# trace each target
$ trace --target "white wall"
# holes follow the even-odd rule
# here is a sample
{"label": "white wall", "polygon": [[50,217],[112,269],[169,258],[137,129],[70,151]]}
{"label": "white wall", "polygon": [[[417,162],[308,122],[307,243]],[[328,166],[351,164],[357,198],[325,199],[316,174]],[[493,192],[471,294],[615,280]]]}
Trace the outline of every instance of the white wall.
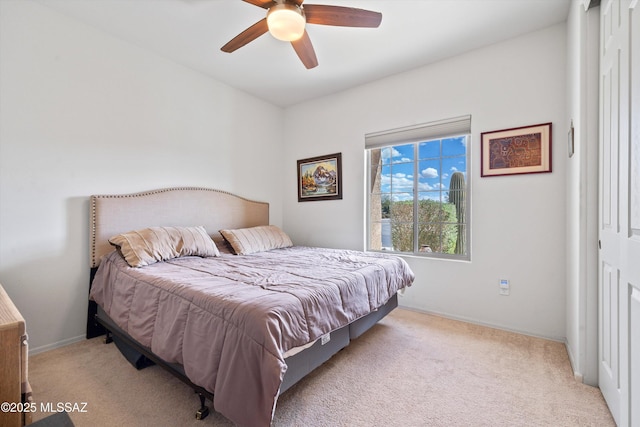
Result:
{"label": "white wall", "polygon": [[[0,281],[26,319],[32,350],[39,351],[84,337],[89,276],[88,231],[88,197],[92,194],[134,192],[170,186],[203,186],[222,189],[271,203],[271,223],[282,223],[281,174],[271,165],[280,163],[282,154],[282,110],[144,50],[60,15],[44,6],[25,1],[1,0],[0,9]],[[263,169],[268,165],[272,180],[255,179],[250,172]]]}
{"label": "white wall", "polygon": [[589,385],[597,385],[598,379],[598,330],[597,262],[598,140],[598,100],[599,8],[586,11],[582,1],[572,1],[567,23],[567,95],[568,127],[572,119],[574,127],[574,154],[567,162],[567,320],[566,337],[568,354],[576,377]]}
{"label": "white wall", "polygon": [[[406,257],[418,278],[401,302],[404,306],[555,339],[565,338],[565,246],[566,186],[565,24],[556,26],[345,92],[292,107],[283,111],[188,69],[63,16],[37,3],[1,0],[0,7],[0,281],[27,320],[32,349],[42,350],[81,338],[84,334],[88,280],[88,195],[99,193],[132,192],[167,186],[190,185],[220,188],[271,203],[271,222],[284,226],[296,243],[362,249],[364,238],[364,133],[468,114],[472,115],[472,250],[471,263]],[[480,132],[553,121],[553,174],[479,178]],[[297,203],[295,160],[334,152],[343,152],[344,200]],[[511,297],[498,296],[498,279],[511,279]],[[249,171],[269,166],[272,180],[253,179]]]}
{"label": "white wall", "polygon": [[[285,175],[283,221],[285,229],[297,244],[363,249],[364,238],[364,137],[366,133],[469,114],[473,115],[470,173],[472,177],[472,210],[471,263],[406,257],[417,276],[414,285],[401,301],[403,306],[558,340],[565,338],[565,256],[567,131],[565,74],[566,58],[566,25],[562,24],[331,96],[294,106],[285,110]],[[553,173],[502,177],[480,178],[480,132],[535,124],[553,122]],[[295,160],[342,151],[344,200],[297,203]],[[500,278],[511,280],[511,296],[498,296]]]}

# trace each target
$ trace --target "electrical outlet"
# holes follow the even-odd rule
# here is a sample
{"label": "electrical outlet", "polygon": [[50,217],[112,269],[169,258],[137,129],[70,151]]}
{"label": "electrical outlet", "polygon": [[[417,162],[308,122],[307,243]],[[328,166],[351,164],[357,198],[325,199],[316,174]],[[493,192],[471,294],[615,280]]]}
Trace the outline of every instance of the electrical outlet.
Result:
{"label": "electrical outlet", "polygon": [[510,284],[508,279],[500,279],[499,288],[499,295],[507,296],[510,295]]}

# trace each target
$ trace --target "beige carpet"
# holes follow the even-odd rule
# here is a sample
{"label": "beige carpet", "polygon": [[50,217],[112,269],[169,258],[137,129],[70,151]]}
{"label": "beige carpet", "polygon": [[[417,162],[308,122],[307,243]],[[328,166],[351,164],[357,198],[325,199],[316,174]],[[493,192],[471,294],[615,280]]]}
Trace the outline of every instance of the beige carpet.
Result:
{"label": "beige carpet", "polygon": [[[273,426],[615,426],[599,390],[576,382],[573,378],[566,351],[563,344],[400,309],[397,309],[369,331],[280,397],[273,422]],[[231,422],[214,412],[202,422],[194,419],[199,400],[192,390],[157,366],[137,371],[123,358],[113,344],[105,345],[99,337],[30,357],[29,374],[36,404],[51,402],[87,403],[86,412],[69,414],[76,426],[232,426]],[[47,413],[37,412],[33,421],[46,417]]]}

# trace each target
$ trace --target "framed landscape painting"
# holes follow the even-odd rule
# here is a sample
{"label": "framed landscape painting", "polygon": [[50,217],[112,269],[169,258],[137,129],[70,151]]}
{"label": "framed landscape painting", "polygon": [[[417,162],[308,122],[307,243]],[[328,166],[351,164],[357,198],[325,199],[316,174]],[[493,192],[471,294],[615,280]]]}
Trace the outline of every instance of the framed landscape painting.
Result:
{"label": "framed landscape painting", "polygon": [[481,177],[518,174],[543,173],[552,171],[552,139],[551,135],[552,123],[541,124],[481,133]]}
{"label": "framed landscape painting", "polygon": [[297,161],[298,193],[298,202],[306,201],[331,200],[342,199],[341,153],[327,155],[304,159]]}

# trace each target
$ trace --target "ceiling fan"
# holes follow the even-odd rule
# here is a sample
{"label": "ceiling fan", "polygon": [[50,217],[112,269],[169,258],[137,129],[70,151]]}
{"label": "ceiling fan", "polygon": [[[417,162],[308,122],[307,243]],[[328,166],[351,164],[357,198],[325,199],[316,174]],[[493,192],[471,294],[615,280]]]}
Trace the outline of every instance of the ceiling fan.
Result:
{"label": "ceiling fan", "polygon": [[248,3],[267,9],[267,16],[240,33],[220,49],[225,52],[232,52],[249,43],[268,31],[277,39],[290,42],[298,56],[307,69],[315,68],[318,64],[313,46],[305,28],[305,23],[333,26],[376,28],[380,25],[382,18],[382,13],[367,10],[340,6],[308,4],[303,6],[303,0],[242,0]]}

